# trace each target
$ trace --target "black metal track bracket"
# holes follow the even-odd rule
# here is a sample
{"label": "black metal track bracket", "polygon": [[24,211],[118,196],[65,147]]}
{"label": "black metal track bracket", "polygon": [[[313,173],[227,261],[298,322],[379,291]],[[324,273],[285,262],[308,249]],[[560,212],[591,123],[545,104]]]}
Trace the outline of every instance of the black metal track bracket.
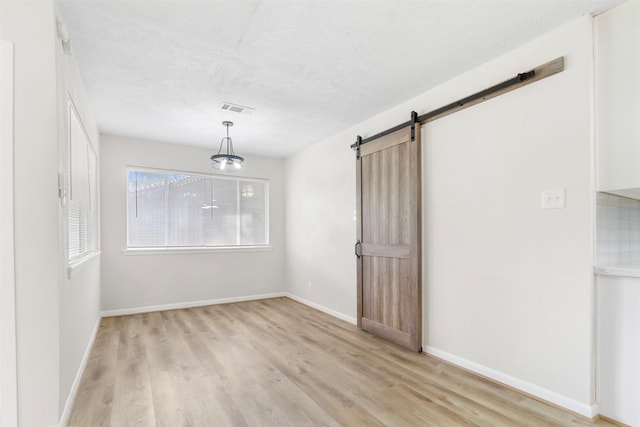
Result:
{"label": "black metal track bracket", "polygon": [[528,72],[518,74],[518,78],[521,82],[522,81],[526,80],[535,76],[535,69]]}
{"label": "black metal track bracket", "polygon": [[418,120],[418,116],[417,112],[413,111],[411,113],[411,140],[412,142],[415,141],[415,128],[417,124]]}

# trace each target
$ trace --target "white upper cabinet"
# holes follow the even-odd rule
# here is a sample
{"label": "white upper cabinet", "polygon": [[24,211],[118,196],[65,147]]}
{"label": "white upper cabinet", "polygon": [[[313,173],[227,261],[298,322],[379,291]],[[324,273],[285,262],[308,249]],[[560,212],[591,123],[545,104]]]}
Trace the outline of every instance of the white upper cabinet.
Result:
{"label": "white upper cabinet", "polygon": [[631,0],[595,18],[595,82],[596,156],[597,190],[640,199],[640,0]]}

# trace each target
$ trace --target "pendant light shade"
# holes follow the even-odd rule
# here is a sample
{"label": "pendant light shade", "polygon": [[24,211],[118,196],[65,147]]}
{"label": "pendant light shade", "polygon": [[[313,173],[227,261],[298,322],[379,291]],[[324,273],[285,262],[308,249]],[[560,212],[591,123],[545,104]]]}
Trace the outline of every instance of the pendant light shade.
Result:
{"label": "pendant light shade", "polygon": [[223,137],[221,141],[218,153],[211,156],[212,166],[216,169],[227,172],[233,172],[241,169],[244,158],[235,154],[233,148],[232,138],[229,135],[229,127],[233,126],[233,122],[229,121],[223,121],[222,125],[226,127],[226,137]]}

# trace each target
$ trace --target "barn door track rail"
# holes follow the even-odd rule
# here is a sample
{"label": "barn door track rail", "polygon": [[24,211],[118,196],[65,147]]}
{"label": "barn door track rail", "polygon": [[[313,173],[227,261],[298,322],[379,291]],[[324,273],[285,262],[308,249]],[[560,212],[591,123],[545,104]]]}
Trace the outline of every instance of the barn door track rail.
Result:
{"label": "barn door track rail", "polygon": [[420,124],[424,124],[438,119],[453,113],[483,102],[508,92],[532,83],[563,71],[564,69],[564,57],[560,57],[541,65],[533,69],[519,74],[512,78],[439,108],[432,111],[416,117],[414,112],[412,112],[412,119],[367,138],[357,137],[356,143],[352,144],[350,148],[355,148],[359,157],[359,147],[364,144],[399,130],[408,126],[415,126],[416,122]]}

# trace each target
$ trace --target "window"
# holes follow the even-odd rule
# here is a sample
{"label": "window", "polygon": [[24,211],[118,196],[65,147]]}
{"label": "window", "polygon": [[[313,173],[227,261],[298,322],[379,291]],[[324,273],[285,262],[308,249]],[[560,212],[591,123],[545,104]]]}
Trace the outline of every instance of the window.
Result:
{"label": "window", "polygon": [[128,248],[179,248],[265,246],[269,244],[268,215],[268,180],[207,175],[170,171],[160,171],[137,169],[128,169],[128,244]]}
{"label": "window", "polygon": [[73,264],[80,262],[87,256],[97,252],[97,230],[98,226],[97,205],[97,155],[89,138],[71,98],[69,98],[68,107],[68,123],[69,155],[67,172],[69,181],[65,185],[68,189],[68,197],[66,201],[66,209],[68,225],[68,261]]}

